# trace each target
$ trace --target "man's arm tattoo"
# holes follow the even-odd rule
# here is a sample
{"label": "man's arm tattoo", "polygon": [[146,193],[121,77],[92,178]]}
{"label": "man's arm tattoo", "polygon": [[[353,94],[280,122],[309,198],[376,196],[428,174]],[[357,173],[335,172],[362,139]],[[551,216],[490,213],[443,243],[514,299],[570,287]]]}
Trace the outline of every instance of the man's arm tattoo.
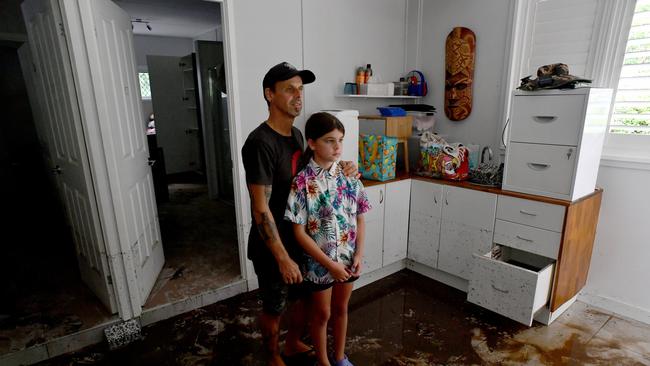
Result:
{"label": "man's arm tattoo", "polygon": [[279,236],[277,228],[274,221],[271,219],[271,215],[267,212],[261,213],[261,222],[257,226],[257,228],[261,238],[266,242],[273,241],[279,241]]}
{"label": "man's arm tattoo", "polygon": [[264,192],[267,204],[271,201],[270,200],[272,192],[272,186],[267,186],[269,185],[265,186],[264,187]]}

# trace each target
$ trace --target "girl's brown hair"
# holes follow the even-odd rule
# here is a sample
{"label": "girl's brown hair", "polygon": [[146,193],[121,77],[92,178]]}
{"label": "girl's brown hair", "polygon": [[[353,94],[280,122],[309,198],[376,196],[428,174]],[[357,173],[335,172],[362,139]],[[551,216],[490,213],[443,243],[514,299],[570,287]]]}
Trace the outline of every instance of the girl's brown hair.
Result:
{"label": "girl's brown hair", "polygon": [[[345,135],[345,127],[338,118],[326,112],[319,112],[311,115],[306,122],[305,129],[305,138],[308,139],[315,140],[336,129]],[[299,170],[305,167],[313,156],[313,151],[307,146],[300,159]]]}

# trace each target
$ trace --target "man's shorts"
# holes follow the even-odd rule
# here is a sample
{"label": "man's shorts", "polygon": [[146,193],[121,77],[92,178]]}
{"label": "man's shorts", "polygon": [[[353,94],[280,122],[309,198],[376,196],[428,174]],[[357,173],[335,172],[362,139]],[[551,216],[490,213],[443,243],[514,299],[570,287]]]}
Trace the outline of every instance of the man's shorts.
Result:
{"label": "man's shorts", "polygon": [[253,260],[254,269],[258,278],[259,290],[259,296],[262,303],[264,313],[277,316],[281,315],[286,309],[288,304],[297,300],[308,297],[310,293],[300,284],[289,285],[284,282],[278,268],[277,264],[273,258],[263,260]]}

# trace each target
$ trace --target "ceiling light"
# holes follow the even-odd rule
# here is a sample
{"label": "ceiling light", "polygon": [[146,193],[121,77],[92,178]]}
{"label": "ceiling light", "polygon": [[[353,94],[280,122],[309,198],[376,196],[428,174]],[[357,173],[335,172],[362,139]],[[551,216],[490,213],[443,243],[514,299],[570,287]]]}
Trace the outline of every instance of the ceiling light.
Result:
{"label": "ceiling light", "polygon": [[138,18],[131,20],[132,28],[133,30],[134,28],[134,23],[138,23],[145,24],[146,28],[150,31],[152,31],[152,27],[151,27],[149,22],[144,20],[140,18]]}

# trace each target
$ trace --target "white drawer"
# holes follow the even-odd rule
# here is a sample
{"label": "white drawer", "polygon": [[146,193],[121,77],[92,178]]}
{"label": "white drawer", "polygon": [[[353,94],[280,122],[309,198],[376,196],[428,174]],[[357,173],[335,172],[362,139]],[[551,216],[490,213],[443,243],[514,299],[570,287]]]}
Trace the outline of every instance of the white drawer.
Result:
{"label": "white drawer", "polygon": [[564,223],[565,210],[564,206],[502,195],[498,196],[497,209],[496,218],[504,220],[519,223],[539,228],[558,232],[562,232]]}
{"label": "white drawer", "polygon": [[579,136],[583,121],[585,95],[544,96],[525,96],[521,95],[514,97],[511,121],[511,141],[522,142],[543,143],[563,145],[578,145]]}
{"label": "white drawer", "polygon": [[564,146],[512,143],[508,147],[508,155],[503,189],[547,196],[564,199],[570,197],[572,188],[576,155],[576,147]]}
{"label": "white drawer", "polygon": [[534,314],[548,302],[552,281],[554,266],[554,261],[510,248],[496,246],[494,252],[500,250],[500,255],[493,256],[492,252],[483,255],[473,254],[473,266],[468,288],[468,301],[529,326],[532,324]]}
{"label": "white drawer", "polygon": [[532,227],[497,219],[495,223],[494,236],[493,242],[495,243],[529,252],[537,254],[548,258],[557,259],[561,240],[561,233]]}

